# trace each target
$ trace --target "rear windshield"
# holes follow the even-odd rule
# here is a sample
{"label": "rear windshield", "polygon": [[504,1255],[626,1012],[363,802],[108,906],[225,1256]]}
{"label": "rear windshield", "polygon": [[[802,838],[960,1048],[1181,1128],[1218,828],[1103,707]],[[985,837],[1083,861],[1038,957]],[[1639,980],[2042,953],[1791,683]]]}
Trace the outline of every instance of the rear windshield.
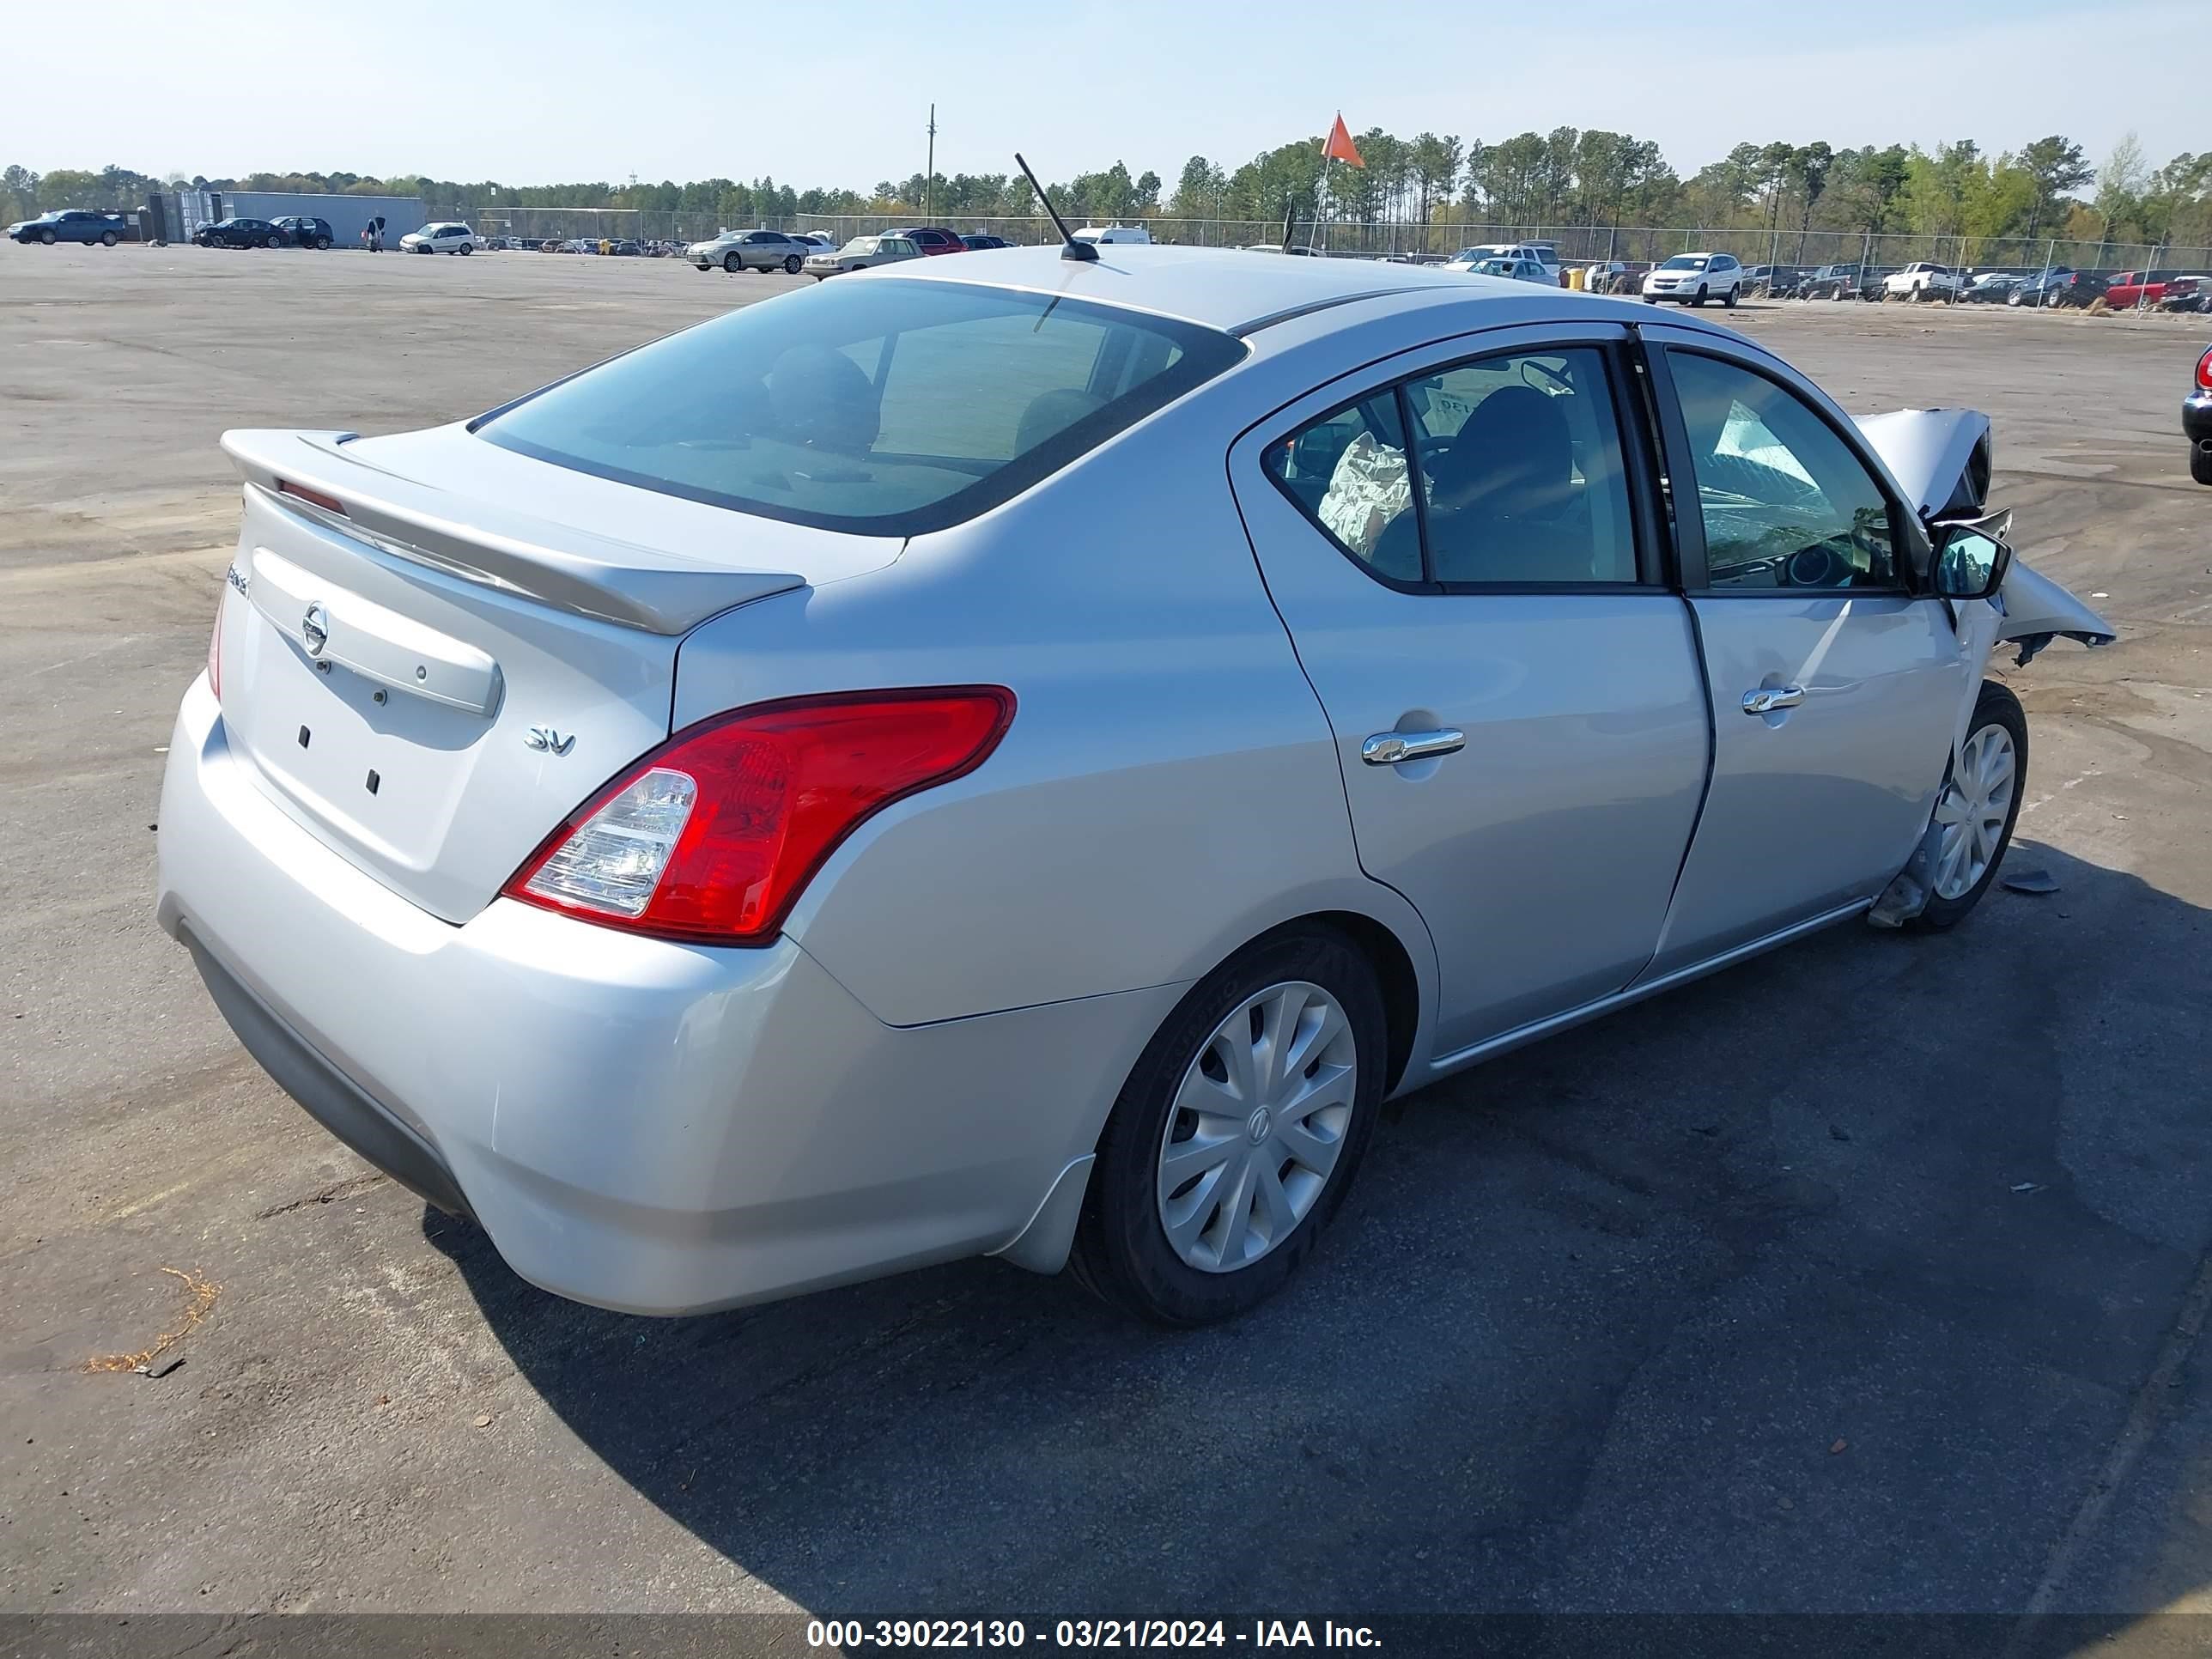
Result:
{"label": "rear windshield", "polygon": [[848,278],[753,304],[613,360],[476,423],[480,437],[532,458],[664,493],[819,527],[887,535],[913,535],[957,523],[1018,494],[1233,364],[1245,350],[1237,339],[1210,328],[1064,298],[951,283]]}

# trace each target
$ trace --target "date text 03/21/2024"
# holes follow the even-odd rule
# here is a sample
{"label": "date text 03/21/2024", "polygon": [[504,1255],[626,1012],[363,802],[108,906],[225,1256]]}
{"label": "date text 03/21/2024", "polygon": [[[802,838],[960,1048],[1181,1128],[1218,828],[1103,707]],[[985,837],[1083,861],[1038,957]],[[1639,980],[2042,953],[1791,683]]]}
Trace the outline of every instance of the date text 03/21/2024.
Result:
{"label": "date text 03/21/2024", "polygon": [[1246,1627],[1233,1627],[1222,1620],[1060,1620],[1034,1631],[1022,1620],[810,1620],[806,1638],[811,1648],[848,1650],[872,1647],[1019,1649],[1030,1644],[1064,1649],[1225,1648],[1233,1644],[1251,1648],[1378,1648],[1382,1643],[1370,1627],[1321,1620],[1318,1629],[1308,1620],[1256,1620]]}

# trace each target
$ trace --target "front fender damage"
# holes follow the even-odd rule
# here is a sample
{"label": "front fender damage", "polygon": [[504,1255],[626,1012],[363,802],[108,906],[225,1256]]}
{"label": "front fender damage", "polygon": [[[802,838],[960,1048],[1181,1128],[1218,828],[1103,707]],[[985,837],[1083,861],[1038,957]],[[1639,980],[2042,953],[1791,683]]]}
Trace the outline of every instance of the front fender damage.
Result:
{"label": "front fender damage", "polygon": [[[1967,678],[1954,727],[1951,763],[1954,765],[1981,691],[1982,671],[1997,642],[2013,642],[2020,647],[2014,665],[2023,667],[2055,638],[2065,637],[2093,648],[2112,642],[2117,635],[2110,623],[2062,586],[2014,558],[1995,599],[1953,607],[1961,653],[1977,666]],[[1933,872],[1941,840],[1941,827],[1934,821],[1931,802],[1930,818],[1911,858],[1866,914],[1869,926],[1899,929],[1921,915],[1933,894]]]}

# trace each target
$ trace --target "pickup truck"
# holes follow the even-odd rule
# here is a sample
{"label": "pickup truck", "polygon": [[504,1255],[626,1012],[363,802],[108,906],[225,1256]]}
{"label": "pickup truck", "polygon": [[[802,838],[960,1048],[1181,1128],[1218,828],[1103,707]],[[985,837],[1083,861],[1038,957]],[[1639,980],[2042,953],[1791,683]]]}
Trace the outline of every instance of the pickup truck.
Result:
{"label": "pickup truck", "polygon": [[1948,303],[1956,300],[1960,287],[1959,276],[1949,267],[1930,262],[1920,261],[1909,264],[1883,278],[1883,299],[1887,300],[1902,299],[1913,303],[1934,298]]}
{"label": "pickup truck", "polygon": [[2154,307],[2164,299],[2168,283],[2183,273],[2176,270],[2124,270],[2114,274],[2103,295],[2112,309],[2132,309],[2139,304]]}

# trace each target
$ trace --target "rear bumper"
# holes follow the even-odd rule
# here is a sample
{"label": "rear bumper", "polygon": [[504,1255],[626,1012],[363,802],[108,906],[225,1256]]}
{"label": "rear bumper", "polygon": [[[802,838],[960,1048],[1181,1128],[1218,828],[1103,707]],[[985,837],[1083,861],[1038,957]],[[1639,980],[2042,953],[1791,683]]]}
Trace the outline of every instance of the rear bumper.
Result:
{"label": "rear bumper", "polygon": [[[422,911],[320,843],[268,799],[248,764],[233,754],[204,678],[186,695],[173,740],[161,812],[159,916],[192,951],[220,1010],[264,1068],[335,1135],[433,1203],[473,1215],[519,1274],[562,1296],[626,1311],[672,1315],[736,1305],[1014,1244],[1063,1170],[1091,1150],[1122,1078],[1181,989],[1173,986],[904,1029],[884,1025],[788,938],[760,950],[709,949],[637,938],[501,899],[459,927]],[[1028,1265],[1058,1266],[1032,1236],[1018,1254]]]}

